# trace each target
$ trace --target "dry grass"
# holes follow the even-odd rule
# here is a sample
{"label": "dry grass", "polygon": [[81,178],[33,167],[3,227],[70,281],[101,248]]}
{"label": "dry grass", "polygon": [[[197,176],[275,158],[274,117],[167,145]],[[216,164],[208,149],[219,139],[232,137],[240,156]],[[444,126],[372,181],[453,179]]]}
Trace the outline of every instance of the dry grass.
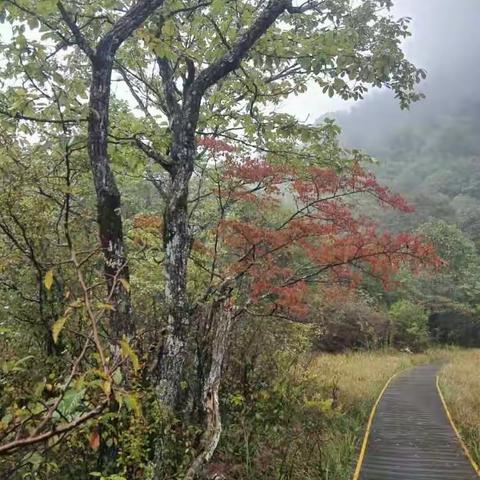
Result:
{"label": "dry grass", "polygon": [[367,352],[363,353],[350,353],[338,355],[319,355],[312,362],[310,370],[315,379],[325,393],[330,392],[345,409],[363,402],[369,403],[374,401],[388,379],[395,373],[420,363],[428,363],[430,356],[425,354],[415,355],[400,353],[378,352]]}
{"label": "dry grass", "polygon": [[322,462],[326,471],[323,478],[339,480],[346,480],[351,478],[364,431],[372,406],[386,382],[392,375],[415,365],[433,362],[446,359],[451,354],[444,350],[433,350],[423,354],[411,354],[388,351],[349,353],[336,355],[322,354],[315,357],[310,364],[309,371],[318,389],[320,396],[325,399],[332,398],[336,414],[333,418],[330,425],[326,432],[326,436],[322,451]]}
{"label": "dry grass", "polygon": [[477,373],[480,365],[480,350],[460,350],[451,352],[449,362],[442,369],[440,375],[440,385],[446,401],[453,418],[460,432],[477,464],[480,463],[480,375]]}

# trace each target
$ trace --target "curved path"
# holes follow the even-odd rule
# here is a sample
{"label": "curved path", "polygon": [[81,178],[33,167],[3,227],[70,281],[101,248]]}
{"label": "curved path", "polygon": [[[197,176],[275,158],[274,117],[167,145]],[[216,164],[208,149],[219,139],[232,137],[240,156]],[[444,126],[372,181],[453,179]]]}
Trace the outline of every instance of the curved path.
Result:
{"label": "curved path", "polygon": [[436,387],[436,376],[439,366],[427,365],[413,368],[393,379],[379,402],[368,439],[367,449],[360,472],[359,480],[474,480],[479,478],[470,462],[467,458],[457,437],[447,417]]}

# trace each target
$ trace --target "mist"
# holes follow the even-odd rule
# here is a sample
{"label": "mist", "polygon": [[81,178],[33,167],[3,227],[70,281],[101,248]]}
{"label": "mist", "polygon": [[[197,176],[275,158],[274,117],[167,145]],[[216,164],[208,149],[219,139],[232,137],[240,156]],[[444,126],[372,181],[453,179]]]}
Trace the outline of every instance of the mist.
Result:
{"label": "mist", "polygon": [[412,215],[384,215],[381,220],[387,228],[398,230],[414,230],[429,222],[445,222],[456,226],[479,245],[480,241],[480,214],[477,206],[480,199],[480,95],[479,87],[480,65],[477,59],[480,48],[480,31],[478,27],[480,9],[477,0],[399,0],[393,12],[395,16],[408,16],[412,18],[411,25],[412,36],[407,39],[404,46],[407,57],[417,65],[427,71],[427,78],[418,88],[426,97],[403,112],[390,91],[373,91],[363,100],[326,115],[336,120],[342,129],[342,142],[346,147],[360,149],[375,158],[376,162],[372,167],[381,181],[389,187],[407,198],[417,211]]}
{"label": "mist", "polygon": [[480,19],[480,10],[477,0],[397,0],[393,15],[411,17],[411,28],[412,36],[406,40],[404,47],[407,57],[417,65],[427,71],[427,79],[419,85],[419,91],[425,94],[425,99],[411,106],[410,110],[401,111],[396,100],[390,91],[374,91],[363,100],[354,104],[348,112],[341,110],[328,115],[337,118],[344,131],[346,145],[365,149],[376,155],[382,153],[385,142],[400,129],[405,126],[433,124],[445,116],[472,113],[480,109],[480,92],[478,88],[480,73],[480,64],[477,59],[480,48],[480,31],[477,24]]}

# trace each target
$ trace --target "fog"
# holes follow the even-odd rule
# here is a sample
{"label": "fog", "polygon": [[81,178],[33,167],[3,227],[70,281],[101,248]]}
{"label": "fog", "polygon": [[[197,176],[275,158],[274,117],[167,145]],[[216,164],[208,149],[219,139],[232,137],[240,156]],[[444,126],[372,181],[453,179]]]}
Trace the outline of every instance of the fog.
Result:
{"label": "fog", "polygon": [[391,230],[414,230],[429,222],[443,221],[458,227],[480,246],[480,134],[480,92],[479,88],[480,64],[478,60],[480,49],[480,2],[476,0],[397,0],[394,15],[412,17],[411,27],[412,35],[404,44],[407,57],[418,66],[427,70],[427,79],[419,85],[419,90],[425,94],[426,98],[412,105],[410,109],[402,111],[390,91],[373,91],[363,100],[354,103],[337,103],[330,113],[319,112],[318,118],[334,117],[343,130],[342,141],[345,146],[360,149],[373,156],[378,161],[369,168],[374,169],[381,182],[407,198],[417,211],[411,215],[394,215],[381,212],[380,221]]}
{"label": "fog", "polygon": [[[426,95],[425,99],[413,105],[409,111],[400,111],[398,103],[388,91],[370,93],[365,100],[356,103],[352,106],[343,104],[331,115],[337,118],[344,129],[346,143],[353,147],[361,147],[379,154],[382,150],[381,146],[391,134],[406,125],[415,125],[424,126],[438,120],[446,115],[461,115],[470,110],[480,110],[480,92],[479,88],[480,66],[479,58],[480,46],[480,5],[478,0],[397,0],[395,8],[393,12],[395,16],[408,16],[412,18],[411,26],[412,36],[406,40],[404,47],[408,58],[418,66],[427,70],[427,79],[419,85],[419,90]],[[350,114],[337,112],[350,107]]]}

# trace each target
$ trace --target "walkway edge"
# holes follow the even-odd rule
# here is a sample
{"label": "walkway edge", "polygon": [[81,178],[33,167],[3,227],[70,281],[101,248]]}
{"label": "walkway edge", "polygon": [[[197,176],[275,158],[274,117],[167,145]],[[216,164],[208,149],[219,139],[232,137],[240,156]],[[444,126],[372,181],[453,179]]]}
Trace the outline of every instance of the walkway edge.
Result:
{"label": "walkway edge", "polygon": [[463,450],[465,455],[471,464],[476,474],[480,479],[480,468],[474,460],[460,433],[453,420],[453,418],[449,410],[441,389],[439,381],[439,374],[436,377],[436,387],[442,403],[445,412],[450,424],[454,431]]}
{"label": "walkway edge", "polygon": [[380,402],[386,390],[392,381],[400,372],[395,372],[388,380],[384,386],[372,408],[368,421],[364,437],[362,444],[356,467],[352,480],[359,480],[362,466],[367,448],[371,429],[378,405]]}

